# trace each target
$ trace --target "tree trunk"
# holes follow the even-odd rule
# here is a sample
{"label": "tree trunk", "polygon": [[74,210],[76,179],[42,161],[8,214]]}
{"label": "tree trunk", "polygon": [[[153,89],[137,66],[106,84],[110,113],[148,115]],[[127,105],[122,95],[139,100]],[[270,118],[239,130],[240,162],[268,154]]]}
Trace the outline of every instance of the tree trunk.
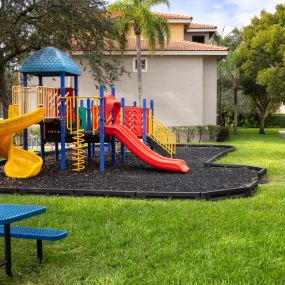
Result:
{"label": "tree trunk", "polygon": [[5,119],[8,117],[9,97],[7,93],[6,85],[5,74],[5,66],[1,64],[0,65],[0,97],[2,104],[3,111],[3,115]]}
{"label": "tree trunk", "polygon": [[237,90],[234,90],[234,135],[237,135],[238,133],[238,129],[237,124],[238,124],[237,120],[238,116],[238,109],[237,111],[238,103],[237,94]]}
{"label": "tree trunk", "polygon": [[259,134],[265,135],[265,119],[266,115],[265,117],[265,112],[260,112],[260,125]]}
{"label": "tree trunk", "polygon": [[221,88],[220,84],[218,84],[218,107],[217,105],[218,111],[218,125],[222,125],[222,86]]}
{"label": "tree trunk", "polygon": [[138,83],[138,96],[139,106],[142,107],[142,92],[143,94],[142,85],[142,73],[141,54],[142,52],[141,47],[141,34],[139,26],[135,23],[136,44],[137,54],[137,65]]}

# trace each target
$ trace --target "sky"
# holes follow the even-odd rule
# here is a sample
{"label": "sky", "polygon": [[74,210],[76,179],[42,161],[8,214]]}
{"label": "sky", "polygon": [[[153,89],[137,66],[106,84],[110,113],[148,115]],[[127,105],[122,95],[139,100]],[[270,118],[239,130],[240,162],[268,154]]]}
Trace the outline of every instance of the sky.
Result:
{"label": "sky", "polygon": [[[240,27],[250,24],[250,20],[256,15],[259,15],[260,11],[264,9],[269,12],[273,12],[275,10],[275,6],[280,3],[285,3],[280,0],[219,0],[221,1],[213,0],[170,0],[170,10],[164,5],[157,6],[152,10],[160,12],[172,13],[176,14],[189,15],[193,17],[193,22],[216,25],[219,31],[225,30],[225,33],[230,32],[235,26]],[[112,0],[108,2],[114,2]]]}

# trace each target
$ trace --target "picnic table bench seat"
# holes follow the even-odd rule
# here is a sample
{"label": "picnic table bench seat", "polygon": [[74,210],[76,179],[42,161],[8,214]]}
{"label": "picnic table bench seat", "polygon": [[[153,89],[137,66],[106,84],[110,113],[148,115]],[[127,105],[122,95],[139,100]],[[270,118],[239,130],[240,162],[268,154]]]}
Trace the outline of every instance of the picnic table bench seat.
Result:
{"label": "picnic table bench seat", "polygon": [[[42,247],[42,242],[43,240],[48,241],[54,241],[62,239],[66,237],[67,236],[67,232],[63,230],[49,229],[39,228],[27,227],[15,226],[11,226],[10,230],[11,236],[12,238],[29,239],[36,240],[37,242],[37,262],[42,263],[43,256]],[[0,236],[4,236],[4,226],[0,225]]]}

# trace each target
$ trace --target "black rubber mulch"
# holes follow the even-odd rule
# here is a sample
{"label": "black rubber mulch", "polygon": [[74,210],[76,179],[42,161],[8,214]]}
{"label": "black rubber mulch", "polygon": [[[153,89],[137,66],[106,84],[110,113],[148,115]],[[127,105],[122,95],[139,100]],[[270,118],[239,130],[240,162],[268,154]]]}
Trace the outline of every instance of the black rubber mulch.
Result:
{"label": "black rubber mulch", "polygon": [[166,192],[204,192],[222,189],[239,188],[249,184],[256,179],[258,171],[244,167],[239,168],[211,167],[205,167],[204,162],[208,160],[227,149],[225,148],[208,146],[210,147],[178,147],[177,153],[177,157],[185,160],[190,168],[190,172],[186,174],[172,173],[157,170],[145,164],[130,153],[127,153],[127,161],[125,165],[121,163],[119,154],[117,157],[117,166],[112,168],[110,156],[106,156],[106,169],[104,173],[99,172],[98,151],[95,159],[89,162],[85,170],[80,173],[73,172],[71,169],[70,161],[67,162],[67,171],[61,173],[59,162],[55,162],[53,155],[47,155],[43,169],[37,177],[25,180],[6,178],[3,172],[3,166],[0,166],[0,174],[1,188],[33,188],[76,189],[95,190],[132,191],[143,192],[143,191]]}

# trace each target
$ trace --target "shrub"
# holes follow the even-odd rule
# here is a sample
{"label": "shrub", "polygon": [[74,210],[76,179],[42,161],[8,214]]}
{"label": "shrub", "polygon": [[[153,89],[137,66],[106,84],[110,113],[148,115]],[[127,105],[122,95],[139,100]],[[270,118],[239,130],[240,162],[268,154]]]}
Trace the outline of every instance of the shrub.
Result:
{"label": "shrub", "polygon": [[243,116],[239,116],[238,123],[239,121],[239,126],[245,128],[255,128],[259,126],[259,119],[257,115],[258,114],[250,114],[252,115]]}
{"label": "shrub", "polygon": [[176,135],[177,144],[178,143],[180,143],[181,129],[181,127],[177,126],[171,128],[172,130]]}
{"label": "shrub", "polygon": [[217,136],[217,142],[223,142],[229,139],[230,137],[230,135],[229,128],[224,126],[220,126],[218,129]]}
{"label": "shrub", "polygon": [[217,136],[219,128],[219,126],[213,125],[208,125],[207,128],[210,142],[211,141],[216,141]]}
{"label": "shrub", "polygon": [[197,127],[196,125],[196,129],[198,133],[199,137],[199,143],[201,142],[202,138],[203,135],[207,133],[207,129],[208,130],[206,126],[202,125],[198,125]]}
{"label": "shrub", "polygon": [[269,115],[266,119],[266,124],[265,122],[266,127],[271,127],[284,128],[285,126],[285,115],[278,115],[274,114],[276,115]]}
{"label": "shrub", "polygon": [[193,141],[194,137],[195,137],[196,129],[194,126],[188,126],[187,129],[187,143],[188,143],[192,141]]}

